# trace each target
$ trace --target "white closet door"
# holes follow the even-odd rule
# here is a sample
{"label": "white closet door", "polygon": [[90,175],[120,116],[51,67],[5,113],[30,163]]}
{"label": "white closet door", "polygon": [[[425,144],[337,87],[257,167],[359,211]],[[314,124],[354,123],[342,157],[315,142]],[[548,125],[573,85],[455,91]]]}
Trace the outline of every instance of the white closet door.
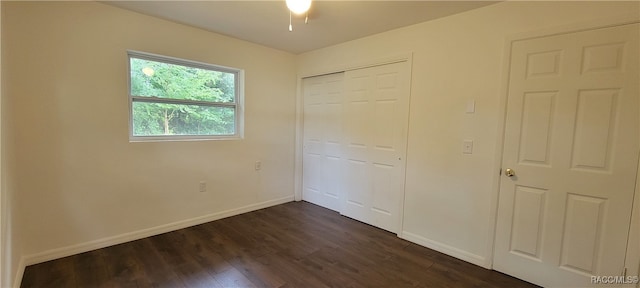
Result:
{"label": "white closet door", "polygon": [[343,164],[341,148],[343,137],[342,129],[343,107],[343,73],[306,78],[303,81],[304,108],[303,163],[303,200],[340,212],[340,196],[343,188],[342,169]]}
{"label": "white closet door", "polygon": [[344,198],[342,214],[398,234],[400,230],[400,224],[404,194],[405,162],[407,139],[409,100],[409,82],[407,61],[355,70],[345,72],[344,95],[345,99],[344,128]]}
{"label": "white closet door", "polygon": [[639,25],[635,24],[514,42],[512,50],[503,168],[513,169],[515,175],[503,175],[501,180],[494,262],[495,269],[542,286],[553,287],[591,287],[591,275],[611,276],[622,275],[636,178],[639,143],[639,69],[638,46]]}

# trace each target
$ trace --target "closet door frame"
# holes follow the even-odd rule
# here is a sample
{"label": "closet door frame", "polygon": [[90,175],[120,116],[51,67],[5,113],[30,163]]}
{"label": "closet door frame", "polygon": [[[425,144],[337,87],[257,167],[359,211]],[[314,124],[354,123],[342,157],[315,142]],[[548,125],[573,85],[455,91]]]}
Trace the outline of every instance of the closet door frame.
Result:
{"label": "closet door frame", "polygon": [[[407,69],[406,74],[409,78],[409,106],[410,108],[411,96],[413,53],[398,54],[389,56],[350,63],[334,67],[328,67],[323,69],[308,71],[304,71],[297,76],[296,99],[296,120],[295,147],[294,180],[294,201],[302,201],[303,179],[303,155],[304,123],[303,119],[304,113],[304,108],[303,79],[305,78],[349,71],[359,69],[395,63],[406,61],[405,69]],[[403,197],[401,208],[399,229],[398,236],[402,238],[402,232],[404,213],[404,199]],[[407,135],[409,135],[409,121],[407,121]],[[406,148],[404,157],[406,159]],[[406,191],[402,191],[403,196]]]}

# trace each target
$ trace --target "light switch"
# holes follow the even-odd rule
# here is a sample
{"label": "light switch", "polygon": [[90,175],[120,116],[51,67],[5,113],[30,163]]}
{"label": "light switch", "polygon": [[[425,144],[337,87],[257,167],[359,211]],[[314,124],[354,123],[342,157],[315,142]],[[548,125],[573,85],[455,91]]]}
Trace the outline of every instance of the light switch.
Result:
{"label": "light switch", "polygon": [[474,113],[475,111],[475,100],[470,100],[467,102],[466,113]]}
{"label": "light switch", "polygon": [[463,140],[463,154],[472,154],[473,150],[473,140]]}

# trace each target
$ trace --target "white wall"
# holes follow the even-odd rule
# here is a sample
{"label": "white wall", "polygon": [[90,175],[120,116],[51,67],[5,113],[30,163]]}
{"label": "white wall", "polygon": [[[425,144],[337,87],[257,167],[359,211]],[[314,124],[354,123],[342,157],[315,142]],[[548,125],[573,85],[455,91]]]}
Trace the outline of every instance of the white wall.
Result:
{"label": "white wall", "polygon": [[[17,211],[15,207],[15,195],[13,187],[13,180],[11,170],[9,164],[16,162],[9,159],[15,159],[13,145],[9,142],[10,128],[12,128],[7,120],[11,118],[12,112],[7,106],[8,97],[5,97],[5,90],[8,85],[4,85],[7,66],[3,60],[8,57],[3,45],[7,45],[9,41],[3,41],[7,27],[3,21],[5,17],[0,17],[0,32],[3,36],[0,40],[0,152],[0,242],[0,287],[12,287],[14,281],[21,273],[21,268],[20,266],[22,246],[21,248],[22,236],[21,229],[23,225],[18,224]],[[6,2],[0,2],[0,15],[4,16],[6,9],[2,9]]]}
{"label": "white wall", "polygon": [[5,286],[10,282],[5,282],[5,279],[11,278],[7,276],[8,271],[7,270],[10,265],[9,258],[5,256],[7,249],[7,237],[8,233],[6,232],[7,228],[7,205],[4,175],[5,164],[3,155],[4,155],[3,149],[4,149],[2,133],[2,91],[2,66],[1,62],[2,46],[1,36],[2,20],[2,4],[0,1],[0,286]]}
{"label": "white wall", "polygon": [[[190,219],[260,203],[270,204],[293,199],[293,179],[296,72],[301,75],[414,51],[407,173],[404,233],[414,240],[478,264],[486,264],[490,256],[492,199],[497,188],[494,183],[496,160],[504,43],[505,37],[516,33],[617,16],[638,10],[638,3],[574,2],[508,2],[380,34],[297,56],[234,39],[93,2],[2,2],[2,148],[5,152],[2,184],[9,208],[6,229],[9,267],[3,275],[13,279],[21,256],[36,261],[61,253],[98,240]],[[147,143],[129,143],[127,125],[126,48],[246,69],[246,128],[244,140]],[[474,139],[474,154],[465,156],[460,153],[462,139]],[[463,113],[468,99],[476,99],[477,113]],[[197,191],[200,179],[208,182],[209,192],[202,194]],[[263,171],[253,171],[253,161],[263,160]]]}
{"label": "white wall", "polygon": [[[11,287],[19,268],[20,255],[13,252],[20,250],[20,234],[16,231],[19,226],[16,222],[15,213],[13,206],[13,191],[11,187],[10,175],[8,167],[8,160],[12,154],[11,148],[7,144],[8,120],[11,111],[7,109],[6,101],[7,99],[4,95],[3,75],[7,65],[2,66],[3,50],[3,45],[8,43],[0,38],[0,287]],[[3,7],[5,2],[0,2],[0,35],[6,27],[2,25]]]}
{"label": "white wall", "polygon": [[4,256],[7,250],[6,229],[7,208],[6,203],[6,193],[4,177],[4,168],[5,164],[3,154],[4,145],[2,145],[3,141],[2,124],[2,76],[2,56],[2,39],[1,35],[2,27],[2,4],[0,1],[0,286],[6,286],[4,280],[8,277],[5,276],[7,272],[5,267],[9,267],[8,258]]}
{"label": "white wall", "polygon": [[[638,17],[639,2],[504,2],[464,13],[391,31],[303,54],[297,58],[299,75],[307,75],[317,72],[327,72],[351,63],[363,63],[413,51],[413,66],[407,162],[406,191],[403,231],[403,237],[477,264],[488,266],[491,258],[493,215],[497,185],[497,146],[505,38],[510,35],[604,18],[616,18],[621,15],[633,14]],[[461,153],[463,139],[474,139],[474,155],[465,155]],[[472,99],[476,101],[476,114],[465,114],[466,102]]]}
{"label": "white wall", "polygon": [[[130,237],[129,233],[204,216],[201,220],[211,219],[220,212],[241,208],[249,209],[293,200],[296,68],[295,55],[94,2],[3,2],[2,37],[4,96],[11,114],[8,139],[14,148],[9,164],[16,196],[14,206],[22,240],[15,252],[26,257],[28,263],[114,241],[113,236]],[[128,143],[127,49],[131,49],[245,69],[245,139],[236,141],[212,141]],[[208,182],[208,192],[200,193],[197,186],[202,179]],[[262,160],[262,171],[254,171],[254,160]]]}
{"label": "white wall", "polygon": [[[628,268],[627,275],[636,275],[640,276],[640,181],[638,181],[640,178],[640,169],[637,174],[636,183],[636,189],[634,206],[633,208],[630,233],[627,250],[627,256],[625,266]],[[635,286],[640,288],[640,282]],[[639,168],[640,166],[640,159],[639,161]]]}

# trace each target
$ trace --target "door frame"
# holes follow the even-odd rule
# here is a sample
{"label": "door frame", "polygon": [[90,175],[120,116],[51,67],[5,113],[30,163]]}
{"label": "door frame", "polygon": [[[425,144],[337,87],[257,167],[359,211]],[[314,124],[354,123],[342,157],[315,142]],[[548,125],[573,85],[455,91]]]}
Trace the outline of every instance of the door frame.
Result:
{"label": "door frame", "polygon": [[[631,24],[640,23],[640,17],[637,15],[629,14],[619,17],[611,18],[607,18],[537,30],[513,34],[506,37],[503,50],[504,55],[503,58],[502,78],[498,111],[498,118],[497,133],[493,168],[495,172],[494,176],[492,180],[493,194],[491,198],[487,248],[488,254],[485,267],[493,269],[494,256],[498,210],[498,206],[500,187],[501,168],[503,159],[504,143],[509,87],[509,80],[511,61],[511,49],[514,42],[558,35],[619,26]],[[640,251],[640,246],[630,250],[632,243],[640,243],[640,224],[635,225],[632,221],[627,243],[627,249],[625,263],[625,267],[632,268],[629,275],[636,273],[640,273],[640,257],[636,251]],[[634,201],[631,215],[632,219],[640,219],[640,182],[637,181],[640,176],[640,170],[636,179],[636,188],[634,192]],[[640,159],[638,159],[638,166],[640,167]],[[636,255],[632,255],[635,250]],[[634,269],[639,271],[635,273]]]}
{"label": "door frame", "polygon": [[[407,62],[406,68],[409,79],[408,99],[409,103],[408,120],[405,129],[408,138],[409,130],[412,77],[413,52],[398,54],[380,58],[366,60],[333,67],[329,67],[316,70],[299,72],[297,75],[296,98],[295,132],[294,167],[294,201],[302,201],[303,165],[304,123],[303,119],[304,113],[304,102],[303,79],[312,77],[344,72],[351,70],[366,68],[402,62]],[[404,204],[406,185],[406,171],[408,147],[408,139],[406,140],[405,155],[401,155],[405,160],[405,173],[403,181],[405,182],[405,188],[402,192],[402,196],[399,214],[399,228],[398,237],[401,237],[404,215]]]}

